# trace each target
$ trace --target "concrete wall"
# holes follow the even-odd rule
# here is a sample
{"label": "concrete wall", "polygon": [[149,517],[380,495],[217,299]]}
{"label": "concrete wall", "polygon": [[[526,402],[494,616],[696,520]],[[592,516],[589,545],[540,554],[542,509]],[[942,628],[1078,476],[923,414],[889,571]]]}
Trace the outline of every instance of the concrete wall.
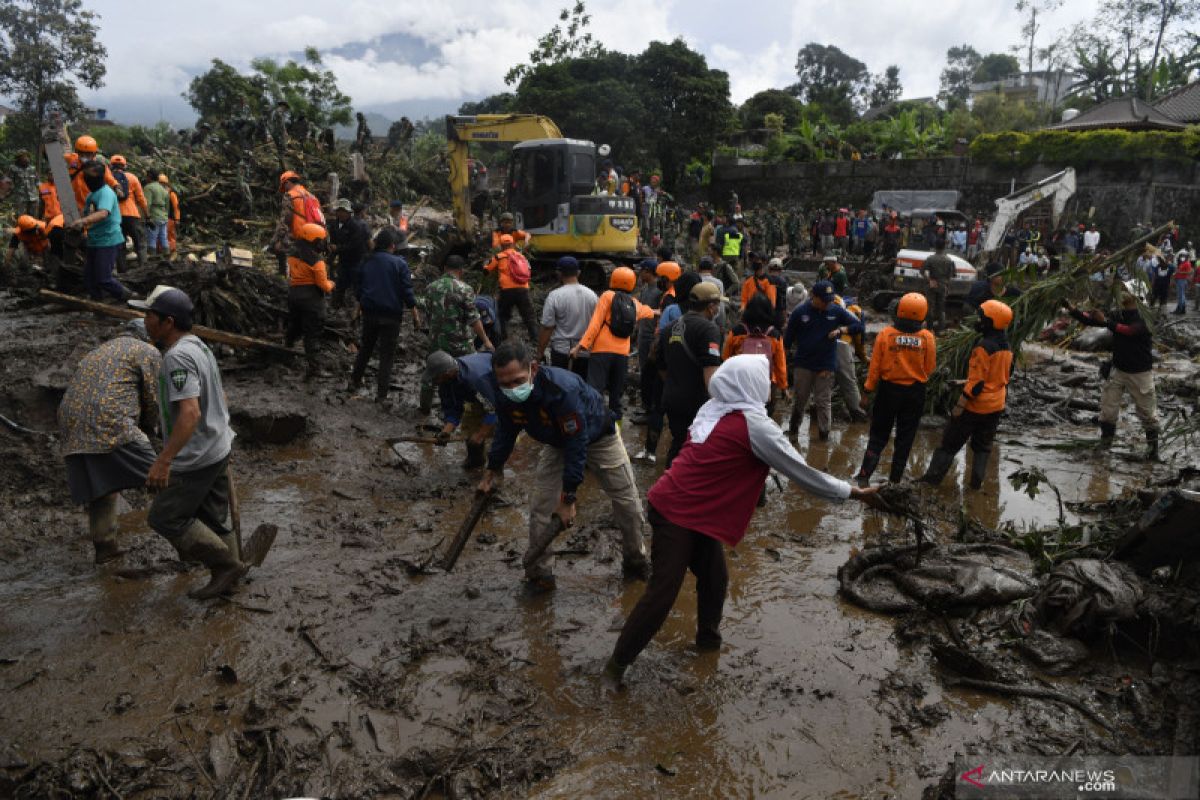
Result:
{"label": "concrete wall", "polygon": [[[710,197],[721,207],[734,190],[745,209],[769,203],[809,207],[866,207],[876,190],[954,189],[960,191],[960,211],[993,214],[995,199],[1008,194],[1014,178],[1018,189],[1063,169],[1066,165],[1044,164],[1012,169],[975,163],[966,158],[875,161],[844,161],[748,165],[715,164]],[[1094,219],[1110,243],[1123,242],[1135,222],[1146,221],[1157,225],[1173,219],[1181,226],[1185,238],[1200,244],[1200,163],[1147,161],[1123,163],[1098,162],[1074,165],[1077,173],[1077,193],[1067,212],[1072,218],[1086,221],[1089,210],[1095,208]]]}

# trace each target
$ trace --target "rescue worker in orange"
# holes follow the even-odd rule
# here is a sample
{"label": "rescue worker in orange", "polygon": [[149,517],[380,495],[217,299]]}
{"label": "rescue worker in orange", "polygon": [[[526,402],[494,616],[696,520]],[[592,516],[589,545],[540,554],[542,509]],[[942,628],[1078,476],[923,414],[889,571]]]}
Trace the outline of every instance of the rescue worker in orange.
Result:
{"label": "rescue worker in orange", "polygon": [[615,420],[618,424],[623,416],[622,402],[628,375],[628,365],[632,336],[637,330],[638,322],[656,317],[656,311],[638,301],[632,294],[637,285],[637,274],[629,267],[617,267],[610,276],[610,289],[601,294],[588,326],[581,340],[570,351],[571,358],[575,358],[581,349],[589,351],[587,382],[602,395],[607,391],[609,407]]}
{"label": "rescue worker in orange", "polygon": [[509,255],[515,248],[514,235],[505,233],[500,235],[498,240],[500,249],[485,266],[485,271],[498,273],[499,284],[498,313],[502,334],[506,338],[510,336],[509,324],[514,308],[518,310],[525,325],[531,343],[536,343],[538,339],[538,322],[532,304],[528,277],[521,281],[522,276],[514,275],[510,264]]}
{"label": "rescue worker in orange", "polygon": [[[99,148],[95,139],[91,136],[83,135],[77,138],[74,145],[75,153],[65,156],[68,166],[75,198],[80,211],[82,212],[87,197],[91,192],[84,181],[83,168],[89,163],[96,160],[99,154]],[[118,182],[107,165],[104,165],[104,181],[117,195],[119,201],[124,200],[125,190]]]}
{"label": "rescue worker in orange", "polygon": [[11,235],[4,262],[6,268],[10,265],[18,245],[22,245],[31,259],[40,258],[43,262],[43,268],[50,272],[54,263],[48,259],[53,249],[58,251],[52,254],[61,260],[62,254],[62,237],[63,219],[61,214],[49,222],[40,220],[30,215],[22,215],[18,217],[16,227],[8,231]]}
{"label": "rescue worker in orange", "polygon": [[286,345],[291,348],[298,337],[303,339],[307,365],[305,381],[311,381],[319,376],[320,365],[319,348],[325,313],[325,296],[332,292],[336,285],[327,278],[327,266],[323,257],[326,247],[326,231],[323,226],[313,223],[305,223],[296,233],[291,252],[287,258],[289,280],[288,303],[289,311],[286,334]]}
{"label": "rescue worker in orange", "polygon": [[940,483],[959,451],[969,439],[973,453],[969,482],[971,489],[979,489],[982,485],[999,420],[1006,403],[1006,390],[1013,368],[1013,357],[1006,334],[1013,318],[1012,308],[997,300],[988,300],[980,306],[977,330],[983,335],[971,353],[966,381],[938,450],[934,452],[922,481],[935,485]]}
{"label": "rescue worker in orange", "polygon": [[[180,208],[178,195],[168,180],[166,184],[168,190],[170,202],[170,214],[168,218],[168,222],[167,235],[170,255],[175,256],[177,249],[177,228],[181,220]],[[160,179],[166,177],[164,174]]]}
{"label": "rescue worker in orange", "polygon": [[283,194],[281,212],[270,246],[277,256],[280,275],[289,274],[289,260],[294,241],[301,239],[300,232],[305,224],[315,224],[325,229],[325,221],[315,197],[303,186],[300,176],[294,171],[286,170],[279,177],[279,190]]}
{"label": "rescue worker in orange", "polygon": [[[127,161],[123,155],[114,154],[110,160],[110,168],[119,184],[123,176],[128,188],[126,197],[120,200],[119,207],[121,214],[121,231],[132,240],[138,260],[139,266],[147,264],[147,233],[144,221],[150,216],[141,181],[136,175],[127,170]],[[118,265],[123,269],[127,260],[123,247],[118,252]]]}
{"label": "rescue worker in orange", "polygon": [[783,343],[782,332],[774,327],[775,309],[766,293],[756,293],[745,306],[739,323],[735,325],[725,339],[721,358],[726,361],[736,355],[753,354],[766,355],[770,363],[770,381],[775,390],[768,408],[772,407],[776,394],[786,394],[788,390],[788,373],[786,359],[786,350]]}
{"label": "rescue worker in orange", "polygon": [[40,217],[43,221],[49,221],[63,214],[57,191],[50,171],[47,167],[44,181],[38,185]]}
{"label": "rescue worker in orange", "polygon": [[742,283],[741,290],[741,308],[745,310],[751,298],[761,293],[766,296],[774,308],[777,303],[777,287],[771,282],[767,273],[767,263],[761,254],[751,253],[750,257],[752,264],[753,274]]}
{"label": "rescue worker in orange", "polygon": [[501,237],[506,234],[512,236],[514,246],[521,250],[527,247],[531,238],[527,231],[515,229],[515,216],[510,212],[505,212],[500,215],[498,228],[492,232],[492,250],[501,250]]}
{"label": "rescue worker in orange", "polygon": [[[892,325],[884,328],[876,338],[860,403],[863,410],[871,409],[871,426],[866,450],[856,481],[861,488],[867,487],[894,429],[895,437],[889,480],[894,483],[902,479],[925,405],[925,387],[936,366],[936,338],[924,325],[928,310],[928,302],[921,293],[907,293],[900,299]],[[873,407],[868,396],[877,392]]]}

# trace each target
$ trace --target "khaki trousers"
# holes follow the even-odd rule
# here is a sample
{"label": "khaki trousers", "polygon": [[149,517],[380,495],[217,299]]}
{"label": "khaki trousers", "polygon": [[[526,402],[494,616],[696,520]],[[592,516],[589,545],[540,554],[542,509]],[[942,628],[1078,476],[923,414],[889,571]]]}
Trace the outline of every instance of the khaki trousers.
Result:
{"label": "khaki trousers", "polygon": [[[588,445],[586,467],[597,479],[612,503],[614,520],[621,531],[623,554],[626,560],[646,553],[643,537],[645,521],[643,509],[629,458],[623,443],[618,435],[614,434],[602,438]],[[529,536],[531,544],[547,527],[558,504],[562,488],[562,474],[565,457],[565,450],[544,445],[535,470],[531,495]],[[551,576],[549,548],[547,553],[526,571],[526,577],[531,579]]]}
{"label": "khaki trousers", "polygon": [[1101,422],[1115,425],[1118,420],[1124,392],[1128,391],[1134,401],[1138,416],[1147,430],[1157,430],[1158,426],[1156,415],[1156,396],[1152,370],[1138,373],[1126,373],[1114,367],[1107,382],[1102,390],[1099,417]]}
{"label": "khaki trousers", "polygon": [[816,371],[798,367],[793,369],[792,387],[794,394],[792,417],[797,424],[802,420],[811,394],[817,411],[817,424],[819,432],[828,433],[831,425],[831,398],[834,381],[833,372],[822,378]]}

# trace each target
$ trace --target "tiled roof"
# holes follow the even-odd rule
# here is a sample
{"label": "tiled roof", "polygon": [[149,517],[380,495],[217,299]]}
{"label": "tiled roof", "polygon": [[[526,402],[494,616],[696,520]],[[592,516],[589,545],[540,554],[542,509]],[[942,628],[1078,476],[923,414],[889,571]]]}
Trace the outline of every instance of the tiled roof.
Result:
{"label": "tiled roof", "polygon": [[1163,97],[1153,104],[1155,109],[1173,120],[1190,124],[1200,123],[1200,80],[1177,89]]}
{"label": "tiled roof", "polygon": [[1141,100],[1127,97],[1110,100],[1085,111],[1073,119],[1048,127],[1053,130],[1074,130],[1104,128],[1119,128],[1135,130],[1180,130],[1186,127],[1186,123],[1175,120]]}

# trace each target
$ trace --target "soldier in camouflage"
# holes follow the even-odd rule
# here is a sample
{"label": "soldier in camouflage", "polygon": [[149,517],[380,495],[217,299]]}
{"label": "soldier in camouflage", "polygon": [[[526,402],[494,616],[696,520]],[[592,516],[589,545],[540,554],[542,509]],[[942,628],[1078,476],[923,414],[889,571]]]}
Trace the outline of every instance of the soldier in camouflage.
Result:
{"label": "soldier in camouflage", "polygon": [[38,216],[38,209],[40,196],[36,168],[30,163],[30,155],[28,151],[22,150],[17,152],[14,161],[9,171],[13,186],[12,195],[17,216],[22,215]]}
{"label": "soldier in camouflage", "polygon": [[[463,279],[465,260],[459,256],[450,256],[444,266],[444,274],[428,285],[424,298],[425,310],[429,321],[430,343],[429,352],[444,351],[452,356],[457,357],[475,352],[474,339],[479,338],[485,351],[494,351],[494,346],[487,334],[475,305],[475,292]],[[428,414],[432,411],[433,387],[431,382],[422,380],[419,408],[422,414]]]}

